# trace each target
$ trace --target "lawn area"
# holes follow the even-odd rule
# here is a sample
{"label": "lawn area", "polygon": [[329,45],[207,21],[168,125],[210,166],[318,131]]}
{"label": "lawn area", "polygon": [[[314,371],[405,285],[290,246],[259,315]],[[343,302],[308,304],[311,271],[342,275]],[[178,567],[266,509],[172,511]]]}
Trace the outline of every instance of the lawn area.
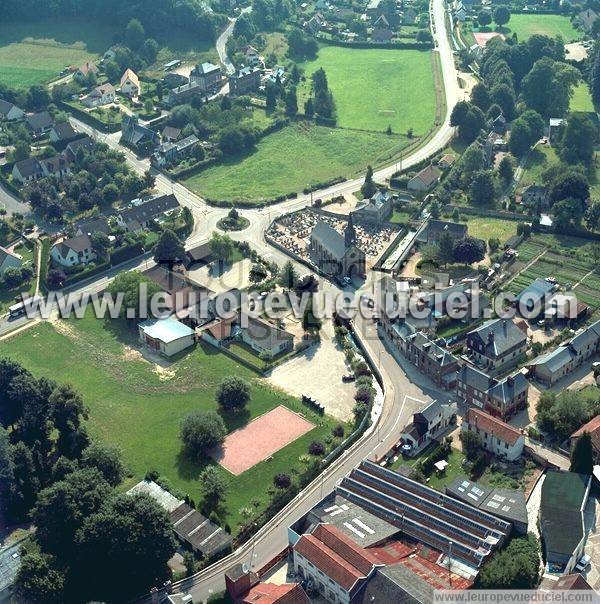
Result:
{"label": "lawn area", "polygon": [[[464,454],[459,450],[452,448],[447,458],[448,466],[443,474],[439,474],[434,470],[426,484],[431,487],[444,492],[445,486],[450,484],[460,475],[465,473],[462,463],[465,458]],[[405,459],[401,456],[390,468],[394,470],[401,466],[406,465],[414,467],[418,461],[424,459],[432,452],[433,448],[427,448],[424,453],[412,459]]]}
{"label": "lawn area", "polygon": [[179,437],[179,428],[182,418],[191,411],[216,409],[214,394],[216,386],[227,375],[237,375],[251,382],[252,398],[246,413],[224,417],[229,432],[281,404],[302,414],[315,424],[315,428],[274,455],[271,461],[262,462],[235,478],[218,466],[229,481],[229,491],[223,503],[223,519],[230,524],[234,533],[242,520],[239,510],[257,500],[257,513],[264,509],[269,499],[267,489],[272,483],[273,476],[281,472],[293,473],[304,469],[298,458],[307,452],[308,444],[314,440],[325,440],[336,421],[314,414],[297,400],[263,385],[254,373],[207,345],[200,345],[161,368],[144,360],[138,352],[136,332],[126,328],[121,321],[104,322],[88,315],[84,320],[63,321],[55,327],[48,323],[42,323],[0,344],[0,355],[8,355],[20,361],[36,375],[71,383],[82,393],[90,412],[88,426],[92,436],[119,446],[132,475],[123,486],[129,487],[141,479],[149,469],[156,469],[176,487],[189,494],[196,502],[201,501],[201,485],[198,479],[202,466],[192,462],[182,453]]}
{"label": "lawn area", "polygon": [[523,41],[535,34],[539,34],[553,37],[558,35],[562,36],[565,43],[581,39],[583,34],[574,27],[568,17],[554,14],[512,14],[509,23],[503,29],[505,35],[508,34],[516,33],[519,41]]}
{"label": "lawn area", "polygon": [[185,185],[195,192],[214,200],[243,201],[261,201],[270,200],[280,195],[300,191],[309,184],[316,184],[338,177],[347,178],[356,174],[369,163],[377,165],[396,156],[407,145],[407,139],[396,135],[390,136],[384,134],[352,131],[344,129],[319,126],[306,122],[297,122],[263,138],[257,143],[255,151],[245,156],[226,159],[221,164],[209,167],[185,180]]}
{"label": "lawn area", "polygon": [[531,184],[542,184],[542,173],[546,170],[553,164],[559,161],[555,149],[547,145],[539,145],[531,151],[528,158],[520,180],[518,185],[519,189]]}
{"label": "lawn area", "polygon": [[24,87],[44,82],[56,77],[63,68],[70,65],[80,65],[89,60],[95,59],[111,45],[113,36],[116,30],[100,25],[92,20],[83,22],[67,22],[46,19],[42,22],[11,22],[0,29],[0,82],[12,87]]}
{"label": "lawn area", "polygon": [[272,54],[276,56],[278,61],[282,61],[285,57],[288,51],[288,47],[287,40],[284,33],[279,32],[265,33],[266,43],[265,48],[262,53],[265,58],[270,56]]}
{"label": "lawn area", "polygon": [[488,242],[490,238],[498,238],[502,244],[512,237],[516,235],[518,223],[516,221],[484,216],[476,216],[466,215],[469,235]]}
{"label": "lawn area", "polygon": [[322,46],[319,51],[317,59],[301,65],[307,77],[299,92],[299,106],[303,107],[304,100],[310,92],[310,75],[320,67],[324,69],[337,106],[337,122],[340,127],[372,130],[383,132],[391,125],[393,132],[406,133],[411,127],[417,136],[425,134],[434,123],[436,112],[436,100],[431,53],[426,51],[389,49],[357,49],[332,46]]}
{"label": "lawn area", "polygon": [[588,84],[584,82],[580,82],[573,90],[573,95],[571,98],[569,107],[570,111],[577,111],[589,113],[590,112],[594,112],[594,107]]}
{"label": "lawn area", "polygon": [[390,219],[389,219],[391,223],[405,224],[409,222],[414,214],[414,212],[405,210],[400,210],[394,209],[393,213]]}

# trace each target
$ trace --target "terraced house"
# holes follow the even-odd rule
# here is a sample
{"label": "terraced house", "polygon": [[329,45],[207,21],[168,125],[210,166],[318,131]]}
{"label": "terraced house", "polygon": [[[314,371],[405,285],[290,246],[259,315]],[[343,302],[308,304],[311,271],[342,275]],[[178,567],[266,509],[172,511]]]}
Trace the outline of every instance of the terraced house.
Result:
{"label": "terraced house", "polygon": [[475,433],[480,437],[483,447],[492,454],[510,461],[514,461],[522,455],[525,440],[523,435],[520,431],[503,421],[475,408],[469,408],[461,426],[461,430]]}
{"label": "terraced house", "polygon": [[458,363],[455,357],[447,350],[441,347],[431,340],[421,332],[410,335],[403,340],[404,346],[402,352],[421,372],[425,374],[437,384],[447,390],[451,390],[455,388],[456,384],[456,375],[458,368]]}
{"label": "terraced house", "polygon": [[508,369],[514,366],[521,360],[527,349],[527,334],[512,320],[499,318],[487,321],[483,325],[467,334],[466,343],[469,355],[474,364],[490,373]]}

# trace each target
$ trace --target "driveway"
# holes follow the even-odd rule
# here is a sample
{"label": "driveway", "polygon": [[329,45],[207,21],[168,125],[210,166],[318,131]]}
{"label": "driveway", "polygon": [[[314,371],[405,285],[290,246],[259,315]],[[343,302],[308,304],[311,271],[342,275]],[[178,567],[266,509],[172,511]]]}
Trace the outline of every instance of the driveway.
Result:
{"label": "driveway", "polygon": [[30,207],[28,204],[24,203],[11,193],[0,185],[0,208],[6,209],[8,215],[11,215],[15,213],[28,214],[30,213]]}

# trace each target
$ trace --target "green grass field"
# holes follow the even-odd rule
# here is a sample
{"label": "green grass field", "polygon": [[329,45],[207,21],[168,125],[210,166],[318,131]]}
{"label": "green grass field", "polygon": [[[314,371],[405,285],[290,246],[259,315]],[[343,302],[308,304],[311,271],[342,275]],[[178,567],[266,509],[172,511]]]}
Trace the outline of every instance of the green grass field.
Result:
{"label": "green grass field", "polygon": [[270,200],[280,195],[300,191],[309,184],[316,184],[337,177],[350,177],[370,164],[376,165],[394,157],[407,145],[407,139],[403,137],[319,126],[305,122],[298,122],[263,138],[257,143],[255,151],[241,158],[231,158],[216,166],[210,167],[185,180],[186,186],[204,196],[214,200],[247,201]]}
{"label": "green grass field", "polygon": [[423,135],[430,129],[435,120],[436,102],[431,53],[426,51],[387,49],[356,49],[331,46],[323,46],[319,51],[317,59],[301,65],[307,77],[300,90],[299,105],[302,109],[304,100],[310,91],[310,75],[320,67],[324,69],[337,106],[337,120],[340,127],[385,131],[389,124],[394,132],[406,133],[411,127],[416,135]]}
{"label": "green grass field", "polygon": [[250,505],[255,498],[260,504],[254,508],[260,513],[269,501],[267,489],[278,472],[293,473],[304,469],[298,457],[306,453],[311,440],[324,440],[337,422],[326,417],[317,416],[295,399],[265,386],[255,374],[207,345],[199,345],[161,370],[141,357],[136,348],[137,340],[135,331],[126,329],[121,321],[106,322],[87,316],[84,320],[61,323],[56,329],[48,323],[40,324],[13,338],[0,344],[0,356],[7,355],[19,360],[37,376],[47,376],[58,381],[72,383],[83,395],[90,412],[88,426],[92,436],[121,447],[125,461],[132,474],[124,486],[129,487],[144,477],[148,470],[156,469],[176,487],[189,494],[196,502],[201,501],[201,485],[198,480],[202,466],[191,462],[181,451],[179,428],[182,418],[191,411],[216,409],[214,395],[216,386],[227,375],[237,375],[252,383],[252,397],[248,412],[224,417],[228,430],[233,430],[280,404],[303,414],[315,424],[315,428],[274,455],[272,460],[260,463],[235,478],[217,465],[229,482],[229,490],[224,503],[224,518],[234,530],[242,520],[239,510]]}
{"label": "green grass field", "polygon": [[581,82],[574,88],[569,107],[571,111],[594,112],[594,107],[589,88],[586,82]]}
{"label": "green grass field", "polygon": [[13,87],[23,87],[45,82],[57,76],[62,69],[70,65],[80,65],[87,61],[98,58],[111,44],[114,31],[91,21],[85,22],[65,22],[53,20],[45,20],[38,23],[13,22],[0,29],[0,82]]}
{"label": "green grass field", "polygon": [[547,145],[538,145],[535,149],[531,151],[528,158],[520,180],[518,186],[519,190],[530,184],[542,184],[542,173],[559,160],[554,148]]}
{"label": "green grass field", "polygon": [[498,238],[502,244],[512,237],[516,235],[517,227],[517,222],[498,218],[479,216],[474,216],[466,215],[469,235],[483,240],[487,242],[491,238]]}
{"label": "green grass field", "polygon": [[559,35],[562,37],[565,43],[580,39],[583,34],[573,26],[568,17],[560,15],[550,14],[512,14],[509,23],[505,26],[504,30],[508,30],[509,34],[516,33],[519,41],[523,41],[535,34],[539,34],[553,37]]}

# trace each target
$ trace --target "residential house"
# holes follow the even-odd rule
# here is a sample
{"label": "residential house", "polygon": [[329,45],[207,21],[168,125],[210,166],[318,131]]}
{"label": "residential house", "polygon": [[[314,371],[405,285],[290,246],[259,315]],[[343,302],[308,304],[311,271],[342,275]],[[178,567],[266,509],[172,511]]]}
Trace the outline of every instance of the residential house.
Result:
{"label": "residential house", "polygon": [[547,387],[551,386],[600,352],[600,321],[597,321],[588,327],[582,330],[567,342],[563,343],[554,350],[539,356],[528,363],[528,368],[532,377]]}
{"label": "residential house", "polygon": [[529,382],[521,372],[506,377],[500,380],[491,377],[474,367],[467,364],[458,369],[456,384],[457,398],[469,406],[475,406],[495,417],[499,417],[505,421],[523,409],[527,408]]}
{"label": "residential house", "polygon": [[314,35],[320,32],[322,28],[326,26],[326,22],[322,13],[317,12],[303,25],[307,30]]}
{"label": "residential house", "polygon": [[456,386],[456,376],[458,368],[458,363],[456,359],[450,351],[438,345],[422,332],[418,332],[408,335],[404,340],[404,346],[401,350],[406,358],[422,372],[434,382],[446,390],[453,390]]}
{"label": "residential house", "polygon": [[507,319],[500,318],[487,321],[481,326],[467,334],[466,343],[469,356],[476,365],[492,372],[507,369],[517,364],[523,357],[527,348],[527,335],[514,321]]}
{"label": "residential house", "polygon": [[503,135],[506,133],[507,127],[507,120],[501,112],[492,122],[492,130],[497,133]]}
{"label": "residential house", "polygon": [[392,194],[388,191],[383,191],[379,190],[369,199],[365,199],[358,203],[352,213],[357,222],[362,222],[374,224],[380,224],[387,221],[391,217],[393,210],[393,201]]}
{"label": "residential house", "polygon": [[260,354],[265,353],[269,354],[273,358],[279,355],[292,350],[294,338],[292,334],[275,326],[267,321],[252,317],[247,318],[248,323],[247,327],[242,327],[241,332],[241,339],[254,350]]}
{"label": "residential house", "polygon": [[22,258],[13,252],[1,246],[0,247],[0,278],[4,274],[7,269],[14,268],[20,268],[22,265]]}
{"label": "residential house", "polygon": [[80,67],[75,71],[74,77],[79,80],[87,78],[90,73],[97,75],[99,71],[97,66],[94,62],[87,62]]}
{"label": "residential house", "polygon": [[34,157],[31,157],[17,162],[13,165],[12,174],[12,179],[23,185],[43,177],[44,173],[41,165],[38,159]]}
{"label": "residential house", "polygon": [[109,236],[111,229],[106,217],[102,216],[101,217],[85,220],[75,224],[75,233],[77,236],[86,234],[91,237],[95,233],[99,232]]}
{"label": "residential house", "polygon": [[286,80],[285,72],[285,68],[281,66],[276,66],[266,78],[264,83],[279,84],[284,84]]}
{"label": "residential house", "polygon": [[122,94],[127,96],[131,98],[139,96],[141,89],[139,79],[136,73],[132,70],[128,68],[123,74],[120,81],[120,89]]}
{"label": "residential house", "polygon": [[426,228],[420,233],[419,240],[421,243],[434,244],[438,242],[442,234],[449,233],[453,239],[462,239],[468,235],[468,228],[466,224],[433,219],[429,219]]}
{"label": "residential house", "polygon": [[123,117],[122,128],[121,142],[126,144],[134,148],[139,152],[146,153],[155,148],[160,142],[160,138],[157,132],[140,124],[139,124],[137,116],[131,115]]}
{"label": "residential house", "polygon": [[[598,415],[592,419],[572,434],[570,438],[571,449],[573,449],[577,441],[584,433],[588,433],[591,437],[594,463],[596,465],[600,465],[600,415]],[[2,269],[0,264],[0,275]]]}
{"label": "residential house", "polygon": [[352,214],[350,214],[344,235],[342,235],[327,223],[323,221],[318,222],[310,233],[309,253],[314,263],[323,274],[343,277],[364,276],[366,272],[366,257],[364,252],[356,245],[356,232],[354,227]]}
{"label": "residential house", "polygon": [[372,41],[378,43],[388,43],[392,41],[393,35],[388,21],[383,13],[377,19],[374,24],[371,36]]}
{"label": "residential house", "polygon": [[165,126],[161,133],[161,140],[164,142],[173,142],[177,141],[180,137],[182,132],[180,128],[178,128],[171,126]]}
{"label": "residential house", "polygon": [[244,54],[246,62],[251,66],[259,66],[261,63],[261,58],[259,52],[253,46],[249,45],[244,48]]}
{"label": "residential house", "polygon": [[312,532],[303,534],[293,546],[292,550],[294,570],[301,581],[311,582],[314,590],[328,601],[343,604],[349,604],[366,585],[369,579],[375,572],[377,566],[384,566],[368,550],[357,545],[339,529],[335,525],[321,523],[316,526]]}
{"label": "residential house", "polygon": [[51,129],[49,133],[49,140],[54,143],[61,143],[68,142],[76,138],[78,134],[74,129],[69,122],[64,122],[62,123],[54,124]]}
{"label": "residential house", "polygon": [[455,21],[458,22],[463,22],[468,18],[468,13],[466,9],[463,4],[459,2],[454,10],[452,14]]}
{"label": "residential house", "polygon": [[586,507],[590,491],[591,477],[576,473],[548,470],[542,486],[541,499],[539,510],[539,526],[544,550],[544,558],[547,570],[551,568],[553,574],[568,574],[572,572],[583,553],[587,537],[587,531],[584,521],[584,511]]}
{"label": "residential house", "polygon": [[50,158],[41,160],[40,163],[44,176],[47,177],[53,176],[61,180],[67,175],[71,173],[70,162],[67,157],[61,154]]}
{"label": "residential house", "polygon": [[402,21],[403,25],[415,25],[417,18],[417,14],[416,10],[411,7],[407,7],[403,10],[402,17]]}
{"label": "residential house", "polygon": [[105,61],[113,61],[116,57],[116,52],[119,47],[115,45],[116,46],[111,46],[103,55],[102,60]]}
{"label": "residential house", "polygon": [[524,435],[518,430],[505,422],[482,411],[474,408],[469,408],[462,423],[461,428],[462,431],[468,431],[476,434],[480,437],[483,447],[495,456],[511,461],[515,461],[521,457],[525,441]]}
{"label": "residential house", "polygon": [[523,188],[521,195],[521,200],[522,204],[537,210],[546,209],[549,207],[549,192],[547,187],[543,185],[532,184]]}
{"label": "residential house", "polygon": [[230,94],[234,96],[239,96],[258,90],[261,82],[261,70],[257,67],[248,66],[241,69],[236,73],[229,77]]}
{"label": "residential house", "polygon": [[399,441],[403,448],[402,451],[411,456],[417,455],[428,445],[434,440],[439,440],[447,429],[456,422],[457,404],[451,402],[445,403],[438,400],[434,400],[418,412],[414,413],[412,422],[403,428],[400,435]]}
{"label": "residential house", "polygon": [[0,120],[15,121],[22,120],[25,116],[25,112],[18,107],[12,103],[2,99],[0,99]]}
{"label": "residential house", "polygon": [[453,166],[456,161],[456,156],[452,154],[445,154],[438,162],[438,166],[442,169],[449,169]]}
{"label": "residential house", "polygon": [[153,318],[145,320],[138,325],[139,337],[144,344],[153,351],[167,357],[171,357],[176,354],[194,345],[195,341],[195,331],[182,323],[172,316],[164,319]]}
{"label": "residential house", "polygon": [[175,72],[171,72],[166,74],[163,78],[163,82],[168,89],[173,89],[177,87],[189,84],[189,77]]}
{"label": "residential house", "polygon": [[96,254],[93,248],[91,239],[86,233],[69,239],[65,239],[58,243],[54,244],[51,250],[51,258],[56,262],[62,266],[67,267],[77,266],[82,264],[86,264],[96,259]]}
{"label": "residential house", "polygon": [[48,111],[44,111],[33,114],[26,117],[25,121],[34,136],[40,136],[50,131],[54,123],[52,117]]}
{"label": "residential house", "polygon": [[176,142],[170,142],[162,143],[151,156],[151,160],[152,164],[158,167],[175,164],[179,162],[186,157],[188,157],[199,142],[199,140],[195,135],[191,135]]}
{"label": "residential house", "polygon": [[425,192],[427,191],[439,182],[442,173],[438,168],[430,164],[421,170],[413,177],[409,180],[407,186],[408,190],[419,192]]}
{"label": "residential house", "polygon": [[206,92],[198,82],[191,82],[172,89],[167,96],[165,100],[166,105],[170,107],[182,104],[189,103],[194,98],[200,96],[205,96]]}
{"label": "residential house", "polygon": [[580,12],[577,16],[577,20],[586,33],[591,34],[594,30],[594,26],[599,17],[599,16],[592,8],[588,8],[585,10]]}
{"label": "residential house", "polygon": [[367,17],[371,19],[375,19],[384,12],[385,8],[381,5],[383,0],[369,0],[366,10]]}
{"label": "residential house", "polygon": [[176,209],[180,208],[177,198],[172,194],[155,197],[145,201],[136,200],[139,202],[128,208],[117,211],[116,218],[118,225],[122,227],[129,232],[138,232],[146,228],[155,220],[161,217],[166,213]]}
{"label": "residential house", "polygon": [[507,148],[507,140],[504,136],[494,131],[489,132],[483,145],[483,149],[484,161],[487,166],[492,166],[497,151],[505,151]]}
{"label": "residential house", "polygon": [[72,161],[76,160],[80,150],[83,152],[88,153],[92,151],[95,144],[92,138],[88,136],[84,136],[69,143],[65,149],[64,153],[67,158]]}
{"label": "residential house", "polygon": [[87,96],[83,98],[82,103],[89,108],[93,108],[112,103],[115,101],[116,93],[114,86],[108,82],[94,88]]}
{"label": "residential house", "polygon": [[207,93],[214,91],[221,83],[222,77],[221,67],[208,62],[201,63],[203,64],[198,64],[190,74],[190,81],[199,85],[202,92]]}

